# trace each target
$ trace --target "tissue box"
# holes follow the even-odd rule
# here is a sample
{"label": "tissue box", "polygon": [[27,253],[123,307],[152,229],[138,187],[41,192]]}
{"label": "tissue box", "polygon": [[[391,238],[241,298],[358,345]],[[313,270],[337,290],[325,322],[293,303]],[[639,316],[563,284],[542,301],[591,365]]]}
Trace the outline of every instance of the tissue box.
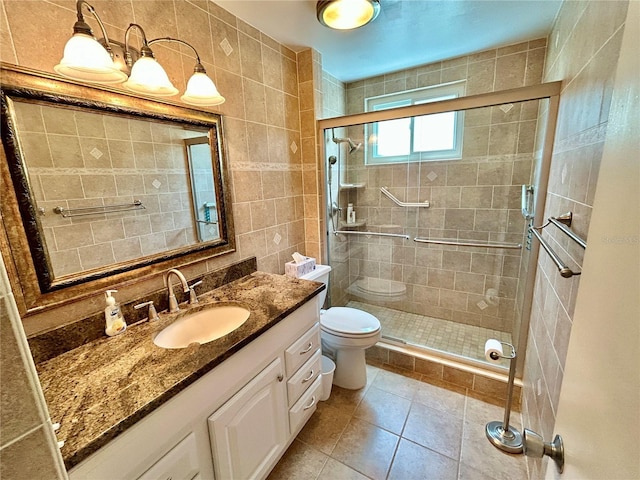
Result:
{"label": "tissue box", "polygon": [[309,257],[305,257],[305,261],[297,263],[293,261],[285,263],[285,274],[291,277],[298,278],[308,273],[312,272],[315,268],[316,263],[316,259]]}

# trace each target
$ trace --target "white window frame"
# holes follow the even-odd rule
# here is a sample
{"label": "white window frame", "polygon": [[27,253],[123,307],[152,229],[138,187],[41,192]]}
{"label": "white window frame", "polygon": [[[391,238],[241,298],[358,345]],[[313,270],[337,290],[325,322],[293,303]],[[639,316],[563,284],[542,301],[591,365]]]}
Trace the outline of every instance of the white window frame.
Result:
{"label": "white window frame", "polygon": [[[453,149],[413,152],[414,138],[414,121],[415,117],[411,117],[410,136],[410,146],[411,152],[407,155],[390,156],[378,155],[377,150],[377,141],[367,142],[365,152],[365,165],[379,165],[409,162],[426,161],[453,160],[462,158],[464,115],[464,111],[455,111]],[[365,98],[365,112],[375,111],[438,101],[461,97],[465,94],[466,81],[459,81],[434,86]],[[378,122],[365,125],[365,138],[377,137]]]}

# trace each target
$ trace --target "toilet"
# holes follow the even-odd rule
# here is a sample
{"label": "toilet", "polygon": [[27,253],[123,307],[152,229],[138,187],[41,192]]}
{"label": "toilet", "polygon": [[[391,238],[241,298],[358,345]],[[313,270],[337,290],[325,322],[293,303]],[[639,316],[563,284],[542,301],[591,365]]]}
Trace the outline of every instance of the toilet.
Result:
{"label": "toilet", "polygon": [[[321,338],[323,352],[334,358],[336,366],[334,375],[333,384],[346,389],[360,389],[366,385],[366,373],[365,350],[377,343],[380,338],[381,325],[378,319],[369,313],[357,309],[345,307],[332,307],[327,310],[321,310],[320,315]],[[299,278],[324,283],[328,289],[329,274],[332,267],[324,265],[317,265],[313,271]],[[327,289],[320,293],[320,305],[323,305],[326,297]]]}

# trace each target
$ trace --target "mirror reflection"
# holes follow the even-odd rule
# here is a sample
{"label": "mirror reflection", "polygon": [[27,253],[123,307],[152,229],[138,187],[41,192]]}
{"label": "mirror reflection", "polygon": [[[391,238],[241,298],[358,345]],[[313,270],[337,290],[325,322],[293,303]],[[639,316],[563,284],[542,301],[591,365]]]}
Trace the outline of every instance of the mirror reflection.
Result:
{"label": "mirror reflection", "polygon": [[207,136],[184,140],[189,164],[188,168],[191,180],[191,191],[194,209],[196,229],[199,241],[205,241],[214,240],[220,237],[216,205],[215,188],[213,181],[213,173]]}
{"label": "mirror reflection", "polygon": [[20,101],[13,102],[16,129],[33,201],[38,212],[37,219],[45,238],[45,247],[54,279],[220,238],[213,165],[208,129],[175,123],[154,121],[81,109]]}

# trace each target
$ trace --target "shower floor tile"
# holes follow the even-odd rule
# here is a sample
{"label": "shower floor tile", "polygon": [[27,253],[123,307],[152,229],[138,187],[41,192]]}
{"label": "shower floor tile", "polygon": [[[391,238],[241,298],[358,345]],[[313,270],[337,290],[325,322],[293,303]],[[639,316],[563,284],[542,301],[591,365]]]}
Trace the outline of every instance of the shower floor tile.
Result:
{"label": "shower floor tile", "polygon": [[385,307],[372,305],[357,301],[349,301],[346,306],[359,309],[370,313],[378,318],[381,324],[383,338],[402,341],[415,346],[428,348],[480,361],[485,362],[484,346],[487,339],[494,338],[504,342],[511,343],[511,333],[475,326],[467,325],[445,320],[400,311]]}

